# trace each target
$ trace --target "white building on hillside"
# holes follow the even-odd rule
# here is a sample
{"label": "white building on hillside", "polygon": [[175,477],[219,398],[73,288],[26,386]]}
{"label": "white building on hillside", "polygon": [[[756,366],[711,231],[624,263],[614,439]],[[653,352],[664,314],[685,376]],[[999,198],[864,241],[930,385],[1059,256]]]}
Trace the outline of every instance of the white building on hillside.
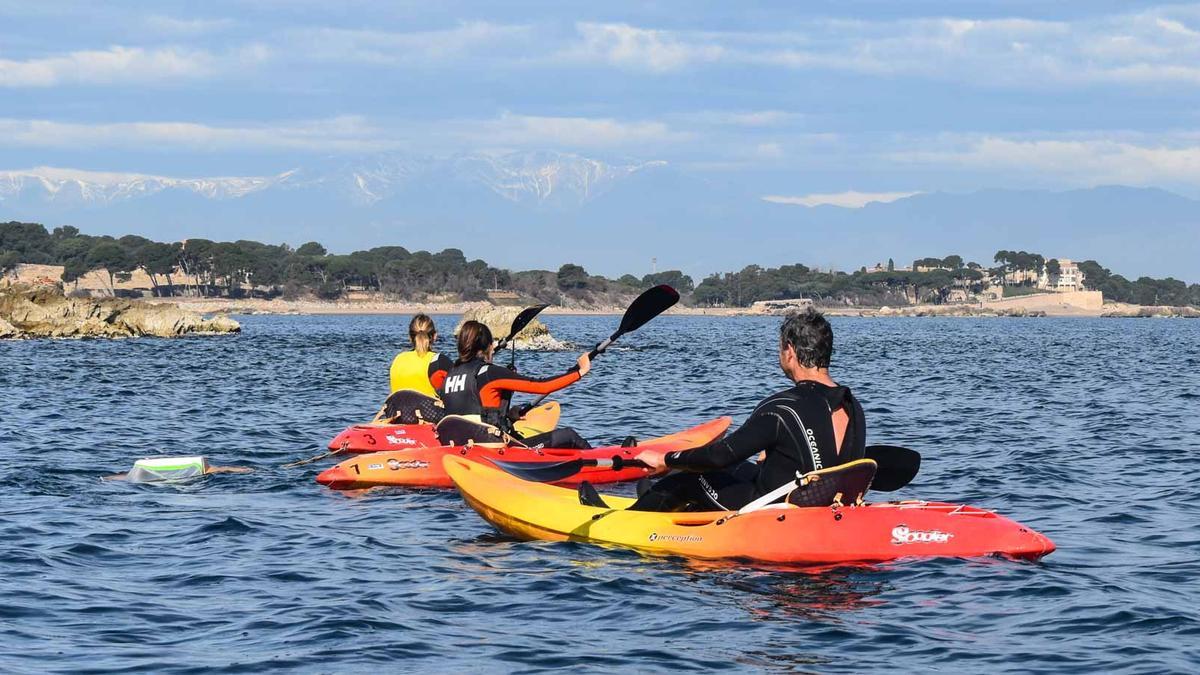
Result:
{"label": "white building on hillside", "polygon": [[1084,276],[1075,263],[1069,259],[1059,258],[1058,262],[1060,269],[1058,274],[1052,275],[1044,268],[1037,284],[1038,288],[1059,292],[1084,291]]}

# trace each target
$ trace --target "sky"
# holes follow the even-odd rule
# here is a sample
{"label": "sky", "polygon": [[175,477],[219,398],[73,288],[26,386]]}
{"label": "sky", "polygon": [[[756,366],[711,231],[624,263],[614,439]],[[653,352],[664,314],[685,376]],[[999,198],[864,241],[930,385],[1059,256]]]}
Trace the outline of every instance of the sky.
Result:
{"label": "sky", "polygon": [[856,205],[920,192],[1012,188],[1065,189],[1110,184],[1160,187],[1200,198],[1200,5],[1117,2],[886,1],[778,3],[650,2],[314,2],[277,0],[137,3],[0,0],[0,171],[45,166],[177,176],[275,174],[313,159],[391,151],[423,155],[551,149],[611,160],[660,160],[739,183],[779,203]]}

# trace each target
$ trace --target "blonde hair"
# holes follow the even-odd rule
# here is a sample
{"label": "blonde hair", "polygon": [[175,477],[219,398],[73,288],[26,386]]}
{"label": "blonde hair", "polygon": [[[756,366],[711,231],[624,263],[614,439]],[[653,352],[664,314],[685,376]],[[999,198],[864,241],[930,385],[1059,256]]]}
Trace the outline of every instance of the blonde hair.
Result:
{"label": "blonde hair", "polygon": [[417,314],[411,320],[409,326],[409,335],[413,346],[418,355],[423,355],[431,351],[432,344],[437,335],[436,328],[432,319],[427,314]]}

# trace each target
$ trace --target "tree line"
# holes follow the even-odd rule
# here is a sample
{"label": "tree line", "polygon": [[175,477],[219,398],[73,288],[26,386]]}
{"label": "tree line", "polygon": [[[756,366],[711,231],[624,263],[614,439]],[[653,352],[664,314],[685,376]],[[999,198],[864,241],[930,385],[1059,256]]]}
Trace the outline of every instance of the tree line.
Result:
{"label": "tree line", "polygon": [[286,244],[273,245],[247,240],[223,243],[200,238],[166,244],[131,234],[120,238],[82,234],[77,228],[66,226],[47,231],[40,223],[0,222],[0,272],[6,272],[21,263],[63,265],[62,281],[69,286],[89,272],[104,271],[112,294],[118,281],[128,281],[135,271],[146,273],[155,296],[194,295],[208,297],[298,297],[310,294],[322,299],[336,299],[358,289],[407,300],[424,300],[437,296],[470,301],[486,299],[488,289],[510,291],[548,303],[557,303],[564,297],[585,301],[605,301],[605,296],[634,294],[647,285],[670,283],[685,292],[692,290],[692,279],[675,270],[637,278],[627,275],[615,280],[592,274],[579,265],[563,264],[557,272],[543,270],[511,271],[491,266],[481,259],[468,260],[461,250],[452,248],[438,252],[412,251],[400,246],[383,246],[344,255],[330,254],[319,242],[308,242],[294,249]]}
{"label": "tree line", "polygon": [[[856,272],[822,271],[798,264],[767,268],[752,264],[739,271],[713,274],[697,283],[677,269],[637,277],[627,274],[615,279],[590,274],[581,265],[565,263],[556,270],[508,271],[478,259],[468,260],[461,250],[412,251],[400,246],[384,246],[342,255],[331,254],[316,241],[295,248],[252,241],[218,242],[200,238],[166,244],[131,234],[120,238],[82,234],[77,228],[66,226],[47,231],[40,223],[0,222],[0,273],[23,263],[63,265],[63,284],[72,284],[89,272],[104,270],[110,290],[138,270],[148,275],[153,294],[164,297],[183,295],[236,298],[313,296],[333,300],[360,289],[400,299],[422,301],[437,297],[471,301],[486,299],[488,289],[508,291],[554,305],[566,296],[581,302],[608,303],[649,286],[666,283],[678,289],[690,304],[716,306],[747,306],[757,301],[808,298],[825,305],[873,306],[948,301],[955,289],[977,294],[989,277],[1031,286],[1033,275],[1060,273],[1059,261],[1024,251],[997,251],[992,269],[954,255],[916,259],[909,270],[898,270],[890,259],[885,270],[861,268]],[[1180,280],[1143,277],[1131,281],[1090,260],[1078,264],[1087,289],[1101,291],[1107,299],[1135,304],[1200,305],[1200,284],[1189,285]]]}

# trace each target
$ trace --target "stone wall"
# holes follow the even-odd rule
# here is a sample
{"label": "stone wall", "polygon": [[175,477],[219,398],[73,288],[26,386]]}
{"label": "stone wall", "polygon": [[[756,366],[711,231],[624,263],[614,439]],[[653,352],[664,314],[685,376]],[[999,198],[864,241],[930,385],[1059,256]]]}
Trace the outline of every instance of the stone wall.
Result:
{"label": "stone wall", "polygon": [[983,307],[996,310],[1021,308],[1027,310],[1052,312],[1056,310],[1071,309],[1093,312],[1100,312],[1103,307],[1103,299],[1101,291],[1072,291],[1070,292],[1061,292],[1041,293],[1019,296],[983,302]]}

